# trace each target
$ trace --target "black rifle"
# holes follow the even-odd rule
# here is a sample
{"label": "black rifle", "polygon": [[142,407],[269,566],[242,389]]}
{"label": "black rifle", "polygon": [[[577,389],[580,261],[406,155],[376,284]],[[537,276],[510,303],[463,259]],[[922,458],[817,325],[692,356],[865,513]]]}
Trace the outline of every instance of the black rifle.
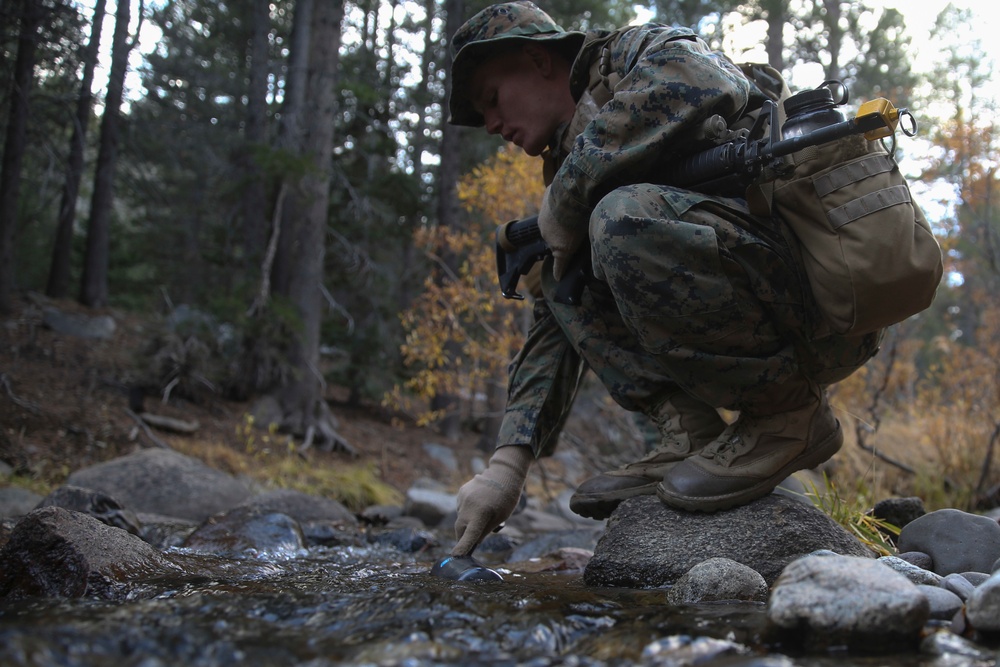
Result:
{"label": "black rifle", "polygon": [[[903,128],[904,135],[913,136],[916,131],[915,119],[906,109],[895,109],[890,101],[880,98],[861,105],[855,117],[786,139],[781,138],[776,103],[766,100],[753,126],[749,131],[719,145],[679,160],[666,170],[662,183],[710,194],[742,194],[746,188],[763,174],[765,168],[779,172],[784,165],[783,158],[804,148],[819,145],[855,134],[864,134],[869,141],[892,136],[901,119],[908,118],[912,126]],[[550,252],[541,235],[536,216],[501,224],[496,231],[497,271],[503,297],[514,299],[524,299],[517,291],[518,279],[530,270],[534,263],[544,258]],[[559,303],[578,304],[589,273],[589,252],[580,252],[559,284],[555,298]],[[768,134],[763,133],[765,124],[770,128]]]}

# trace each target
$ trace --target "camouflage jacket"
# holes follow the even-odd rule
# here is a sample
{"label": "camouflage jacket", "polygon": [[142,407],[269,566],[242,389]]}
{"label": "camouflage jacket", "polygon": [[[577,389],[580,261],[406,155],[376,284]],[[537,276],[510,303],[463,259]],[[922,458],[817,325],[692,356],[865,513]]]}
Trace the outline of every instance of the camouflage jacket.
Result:
{"label": "camouflage jacket", "polygon": [[[573,120],[558,130],[543,158],[559,224],[586,230],[592,209],[603,195],[622,185],[652,181],[659,165],[691,150],[690,137],[706,118],[717,113],[732,122],[763,100],[763,95],[726,56],[713,52],[688,29],[648,24],[614,31],[591,31],[572,67],[571,86],[578,105]],[[535,322],[520,353],[510,365],[507,406],[497,445],[531,445],[537,457],[551,453],[573,401],[586,365],[561,330],[557,319],[542,298],[534,306]],[[627,410],[641,409],[626,397],[614,396]]]}

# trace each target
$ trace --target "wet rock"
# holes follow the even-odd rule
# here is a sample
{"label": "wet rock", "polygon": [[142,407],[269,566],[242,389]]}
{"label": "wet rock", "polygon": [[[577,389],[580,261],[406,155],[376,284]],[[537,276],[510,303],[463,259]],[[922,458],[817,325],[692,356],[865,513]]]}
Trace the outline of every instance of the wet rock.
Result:
{"label": "wet rock", "polygon": [[161,550],[181,546],[186,539],[197,529],[199,523],[175,517],[146,513],[138,513],[137,517],[142,527],[140,535],[146,542]]}
{"label": "wet rock", "polygon": [[1000,634],[1000,573],[995,573],[985,582],[977,587],[970,596],[966,603],[966,616],[969,623],[976,631],[993,635]]}
{"label": "wet rock", "polygon": [[53,506],[34,510],[18,523],[0,554],[0,597],[16,599],[36,596],[62,598],[94,597],[112,600],[123,600],[141,583],[153,578],[179,572],[179,568],[139,538],[123,530],[109,526],[86,514]]}
{"label": "wet rock", "polygon": [[90,515],[105,524],[125,530],[130,533],[141,536],[141,524],[134,512],[124,507],[115,499],[101,492],[69,485],[65,485],[55,490],[38,503],[37,508],[56,506]]}
{"label": "wet rock", "polygon": [[304,548],[305,540],[300,525],[293,518],[281,513],[260,511],[250,507],[240,507],[223,514],[210,518],[185,540],[182,546],[195,552],[219,555],[230,558],[243,558],[265,556],[282,558],[294,556]]}
{"label": "wet rock", "polygon": [[686,635],[675,635],[652,642],[645,647],[641,656],[646,660],[653,660],[654,664],[681,665],[710,664],[718,660],[720,664],[731,661],[731,664],[745,664],[735,660],[733,656],[748,656],[753,652],[746,646],[727,640],[723,640],[706,637],[693,637]]}
{"label": "wet rock", "polygon": [[148,449],[79,470],[71,474],[67,480],[68,484],[100,491],[115,498],[134,511],[173,516],[199,522],[232,508],[247,500],[252,495],[246,484],[229,475],[208,466],[197,459],[166,449]]}
{"label": "wet rock", "polygon": [[362,521],[372,525],[378,526],[387,524],[392,520],[403,516],[403,507],[396,505],[374,505],[366,508],[360,514]]}
{"label": "wet rock", "polygon": [[0,517],[6,517],[15,518],[24,516],[33,510],[44,497],[27,489],[15,486],[0,488]]}
{"label": "wet rock", "polygon": [[907,578],[874,560],[842,556],[800,558],[787,566],[774,584],[767,611],[770,632],[783,640],[799,644],[812,651],[840,645],[867,650],[890,651],[917,646],[922,628],[930,616],[929,600]]}
{"label": "wet rock", "polygon": [[898,551],[920,551],[928,554],[932,559],[934,572],[941,575],[968,571],[989,572],[992,565],[1000,555],[1000,524],[988,518],[954,509],[942,509],[925,515],[915,520],[902,529],[898,541]]}
{"label": "wet rock", "polygon": [[416,553],[438,545],[437,538],[429,531],[412,528],[400,528],[377,533],[372,539],[373,543],[383,546],[387,546],[405,553]]}
{"label": "wet rock", "polygon": [[335,500],[311,495],[290,489],[277,489],[252,497],[239,506],[265,513],[272,512],[286,514],[301,523],[323,521],[348,527],[358,526],[358,521],[354,514],[341,503]]}
{"label": "wet rock", "polygon": [[735,509],[708,514],[688,512],[667,507],[654,496],[637,497],[624,501],[609,518],[607,530],[595,548],[595,555],[585,571],[585,581],[590,585],[644,588],[673,584],[691,568],[708,558],[724,557],[744,564],[760,573],[770,585],[790,561],[820,549],[828,549],[841,554],[874,558],[873,554],[860,542],[823,513],[813,507],[777,494],[771,495]]}
{"label": "wet rock", "polygon": [[573,573],[582,573],[594,552],[585,549],[570,547],[563,547],[539,557],[524,561],[511,561],[505,565],[512,571],[522,573],[556,572]]}
{"label": "wet rock", "polygon": [[365,542],[364,538],[357,530],[351,529],[345,530],[335,523],[327,521],[307,521],[300,524],[305,539],[308,546],[340,547],[349,546],[363,546]]}
{"label": "wet rock", "polygon": [[880,519],[900,529],[927,513],[922,500],[918,497],[906,497],[904,498],[889,498],[877,502],[872,509],[872,514],[875,518]]}
{"label": "wet rock", "polygon": [[762,576],[754,570],[742,564],[727,558],[711,558],[693,567],[678,580],[668,592],[667,600],[673,604],[691,604],[705,602],[730,601],[767,602],[768,587]]}
{"label": "wet rock", "polygon": [[583,549],[593,552],[604,530],[593,528],[576,529],[564,530],[543,534],[518,546],[511,554],[509,560],[514,561],[525,561],[535,558],[539,558],[564,548],[574,548]]}

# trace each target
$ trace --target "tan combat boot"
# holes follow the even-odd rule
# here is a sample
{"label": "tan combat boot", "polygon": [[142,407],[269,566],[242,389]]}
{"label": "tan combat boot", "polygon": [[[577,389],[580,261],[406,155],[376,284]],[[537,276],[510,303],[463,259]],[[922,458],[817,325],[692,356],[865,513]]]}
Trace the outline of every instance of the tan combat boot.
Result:
{"label": "tan combat boot", "polygon": [[737,421],[726,429],[716,440],[691,457],[671,468],[656,489],[658,497],[667,505],[688,510],[712,512],[747,503],[768,494],[782,481],[796,471],[815,467],[832,457],[843,444],[843,432],[826,399],[825,391],[814,382],[803,379],[795,379],[767,393],[770,401],[755,401],[754,409],[742,411]]}
{"label": "tan combat boot", "polygon": [[602,473],[583,482],[570,499],[570,510],[582,516],[597,519],[606,519],[623,499],[640,495],[652,495],[665,474],[677,463],[692,455],[717,437],[727,427],[716,409],[678,390],[656,406],[649,416],[656,425],[661,437],[660,445],[643,458],[612,471]]}

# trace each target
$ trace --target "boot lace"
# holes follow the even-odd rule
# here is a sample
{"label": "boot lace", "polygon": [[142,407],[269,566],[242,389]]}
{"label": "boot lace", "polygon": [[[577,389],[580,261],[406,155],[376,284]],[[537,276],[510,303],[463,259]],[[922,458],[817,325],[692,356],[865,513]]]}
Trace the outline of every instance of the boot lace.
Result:
{"label": "boot lace", "polygon": [[753,426],[751,418],[741,418],[727,428],[717,440],[707,446],[702,452],[702,456],[709,459],[713,459],[725,467],[729,467],[734,459],[748,452],[753,448],[754,442],[748,435]]}

